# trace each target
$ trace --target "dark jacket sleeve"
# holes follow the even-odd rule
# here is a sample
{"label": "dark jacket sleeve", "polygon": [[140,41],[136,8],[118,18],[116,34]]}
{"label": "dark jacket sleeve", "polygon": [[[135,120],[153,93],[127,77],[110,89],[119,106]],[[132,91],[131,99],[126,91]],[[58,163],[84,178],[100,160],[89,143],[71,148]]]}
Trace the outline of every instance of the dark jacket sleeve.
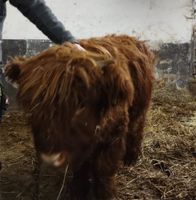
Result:
{"label": "dark jacket sleeve", "polygon": [[55,43],[61,44],[66,41],[72,42],[76,42],[76,40],[70,32],[64,28],[63,24],[60,22],[52,12],[50,8],[46,5],[44,0],[9,0],[12,5],[14,6],[25,16],[32,22],[50,39]]}

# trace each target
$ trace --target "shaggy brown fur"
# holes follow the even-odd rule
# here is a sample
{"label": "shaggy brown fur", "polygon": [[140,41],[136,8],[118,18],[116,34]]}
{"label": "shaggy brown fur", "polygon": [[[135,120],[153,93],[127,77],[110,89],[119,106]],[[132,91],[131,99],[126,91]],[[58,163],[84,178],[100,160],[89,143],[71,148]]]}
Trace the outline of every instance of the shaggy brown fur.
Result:
{"label": "shaggy brown fur", "polygon": [[87,51],[79,51],[70,44],[66,44],[52,47],[36,56],[29,58],[15,58],[6,66],[6,75],[12,82],[16,82],[19,86],[18,93],[18,100],[24,109],[31,114],[30,120],[36,148],[39,152],[49,154],[63,152],[72,169],[74,174],[71,186],[71,190],[73,199],[86,199],[90,186],[89,179],[93,180],[92,187],[93,185],[94,196],[98,199],[109,199],[115,194],[114,177],[121,161],[128,165],[136,161],[141,148],[142,135],[145,119],[146,112],[149,106],[151,95],[153,76],[153,55],[144,43],[132,37],[126,36],[115,36],[113,35],[100,38],[94,38],[86,40],[81,40],[80,43]]}

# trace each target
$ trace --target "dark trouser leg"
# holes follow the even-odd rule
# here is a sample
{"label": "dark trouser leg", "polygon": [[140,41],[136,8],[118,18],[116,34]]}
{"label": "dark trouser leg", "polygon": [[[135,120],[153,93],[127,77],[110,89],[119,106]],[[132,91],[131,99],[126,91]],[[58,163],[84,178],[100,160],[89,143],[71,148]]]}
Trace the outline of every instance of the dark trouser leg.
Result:
{"label": "dark trouser leg", "polygon": [[6,111],[8,106],[7,101],[8,100],[6,95],[5,94],[3,86],[1,82],[1,77],[0,80],[0,124],[2,120],[2,116],[3,117],[5,111]]}
{"label": "dark trouser leg", "polygon": [[1,124],[4,111],[3,105],[3,101],[2,92],[1,83],[0,85],[0,124]]}
{"label": "dark trouser leg", "polygon": [[0,125],[2,121],[2,114],[3,116],[2,110],[0,107]]}

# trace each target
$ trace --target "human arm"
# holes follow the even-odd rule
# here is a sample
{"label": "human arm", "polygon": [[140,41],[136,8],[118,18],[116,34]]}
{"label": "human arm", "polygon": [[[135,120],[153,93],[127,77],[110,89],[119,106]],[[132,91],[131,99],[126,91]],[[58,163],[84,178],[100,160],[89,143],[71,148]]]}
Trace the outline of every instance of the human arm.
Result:
{"label": "human arm", "polygon": [[61,44],[67,41],[67,42],[71,42],[73,43],[77,42],[77,41],[70,32],[71,31],[65,30],[65,29],[63,25],[52,12],[50,8],[46,5],[44,0],[9,0],[10,3],[14,6],[26,17],[33,23],[37,26],[39,30],[40,30],[50,39],[55,43],[60,44]]}

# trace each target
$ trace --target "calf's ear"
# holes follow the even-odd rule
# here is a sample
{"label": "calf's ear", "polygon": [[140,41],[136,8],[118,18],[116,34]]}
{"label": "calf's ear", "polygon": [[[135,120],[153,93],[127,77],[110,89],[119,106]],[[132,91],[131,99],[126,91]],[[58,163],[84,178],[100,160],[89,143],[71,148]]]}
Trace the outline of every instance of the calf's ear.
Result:
{"label": "calf's ear", "polygon": [[15,83],[18,81],[19,76],[21,72],[20,65],[21,64],[13,61],[12,63],[12,61],[6,65],[4,69],[6,80],[7,78],[8,82]]}

